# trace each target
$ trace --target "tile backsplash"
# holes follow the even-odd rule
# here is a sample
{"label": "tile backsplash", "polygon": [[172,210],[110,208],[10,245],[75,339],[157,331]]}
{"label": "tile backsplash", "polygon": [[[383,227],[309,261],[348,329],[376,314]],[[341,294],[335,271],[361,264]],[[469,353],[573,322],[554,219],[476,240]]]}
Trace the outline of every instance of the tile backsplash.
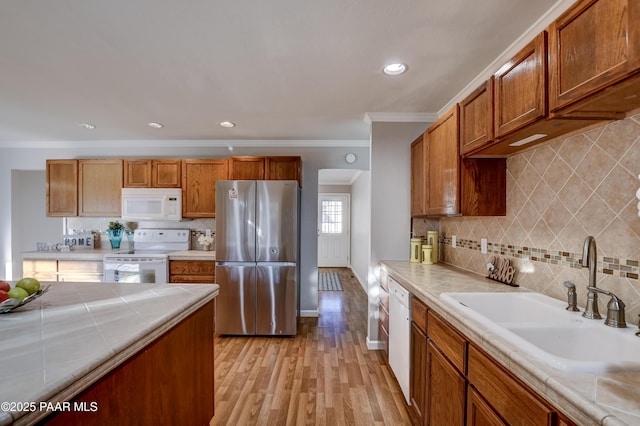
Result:
{"label": "tile backsplash", "polygon": [[[576,282],[579,305],[584,307],[589,271],[581,266],[583,241],[590,234],[596,238],[598,253],[598,286],[613,292],[625,302],[628,323],[637,325],[640,312],[640,220],[635,193],[639,187],[640,161],[640,114],[562,138],[507,159],[507,217],[454,217],[437,220],[414,219],[413,232],[420,236],[429,229],[438,229],[440,233],[440,261],[486,275],[486,264],[491,257],[497,255],[510,258],[518,270],[515,283],[562,300],[566,300],[565,280]],[[480,253],[480,241],[483,237],[488,239],[488,254]],[[601,312],[606,312],[607,296],[599,297]],[[458,248],[452,248],[450,238],[456,235]]]}
{"label": "tile backsplash", "polygon": [[[204,234],[207,229],[211,229],[214,234],[216,225],[215,219],[194,219],[176,222],[166,221],[124,222],[125,228],[133,230],[139,228],[187,228],[191,230],[191,241],[190,245],[192,250],[203,250],[202,246],[198,244],[198,237]],[[94,232],[98,232],[101,240],[96,242],[96,248],[110,248],[109,241],[106,232],[109,222],[117,220],[122,222],[121,218],[101,218],[79,217],[71,217],[66,218],[68,230],[90,230]],[[129,243],[124,240],[123,241],[123,249]]]}

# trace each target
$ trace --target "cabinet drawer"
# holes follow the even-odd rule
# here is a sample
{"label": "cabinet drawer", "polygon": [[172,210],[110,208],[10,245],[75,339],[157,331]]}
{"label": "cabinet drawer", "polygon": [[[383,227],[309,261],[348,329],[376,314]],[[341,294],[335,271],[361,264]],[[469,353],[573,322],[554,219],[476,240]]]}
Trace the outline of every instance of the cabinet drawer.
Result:
{"label": "cabinet drawer", "polygon": [[478,390],[497,412],[508,424],[531,425],[548,425],[552,424],[554,413],[550,408],[543,403],[525,386],[472,345],[469,349],[468,372],[467,376],[470,384]]}
{"label": "cabinet drawer", "polygon": [[169,281],[171,283],[189,284],[194,283],[199,283],[197,284],[203,283],[207,284],[211,283],[215,283],[215,279],[213,275],[171,275]]}
{"label": "cabinet drawer", "polygon": [[427,306],[421,301],[414,296],[411,296],[411,317],[421,331],[426,334],[427,330]]}
{"label": "cabinet drawer", "polygon": [[215,271],[215,261],[205,261],[183,260],[171,260],[169,265],[170,275],[209,275],[213,276]]}
{"label": "cabinet drawer", "polygon": [[465,363],[467,352],[467,343],[464,337],[442,319],[430,311],[427,311],[427,335],[451,362],[460,372],[465,373]]}

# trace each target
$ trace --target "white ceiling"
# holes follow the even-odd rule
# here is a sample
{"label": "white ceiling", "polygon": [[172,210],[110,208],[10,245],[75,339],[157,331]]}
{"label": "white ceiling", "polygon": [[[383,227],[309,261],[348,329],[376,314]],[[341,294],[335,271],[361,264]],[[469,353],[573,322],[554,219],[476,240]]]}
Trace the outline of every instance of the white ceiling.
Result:
{"label": "white ceiling", "polygon": [[[555,4],[557,0],[273,0],[269,1],[173,0],[4,0],[0,2],[0,141],[165,140],[277,140],[369,140],[369,125],[362,119],[366,112],[437,113]],[[403,76],[389,77],[380,73],[384,64],[391,61],[405,62],[410,69]],[[237,127],[228,130],[217,125],[222,120],[237,122]],[[164,123],[164,129],[153,129],[146,126],[149,121]],[[78,126],[85,122],[98,126],[92,131]]]}

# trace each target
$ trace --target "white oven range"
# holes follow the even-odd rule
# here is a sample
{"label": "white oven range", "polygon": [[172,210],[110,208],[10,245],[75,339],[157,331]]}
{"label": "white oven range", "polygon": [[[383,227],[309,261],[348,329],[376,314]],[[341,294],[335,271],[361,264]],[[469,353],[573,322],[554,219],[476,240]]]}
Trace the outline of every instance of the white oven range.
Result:
{"label": "white oven range", "polygon": [[169,268],[168,253],[189,249],[190,229],[136,229],[134,233],[134,251],[118,251],[104,255],[103,282],[150,283],[167,283],[169,278]]}

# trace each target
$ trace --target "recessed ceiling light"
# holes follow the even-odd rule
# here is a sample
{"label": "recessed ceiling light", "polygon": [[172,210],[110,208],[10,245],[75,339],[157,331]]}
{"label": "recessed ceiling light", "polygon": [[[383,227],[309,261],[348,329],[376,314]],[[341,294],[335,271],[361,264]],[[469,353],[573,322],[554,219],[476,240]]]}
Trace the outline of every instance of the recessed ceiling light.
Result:
{"label": "recessed ceiling light", "polygon": [[219,125],[226,128],[230,128],[235,127],[236,124],[232,122],[228,121],[223,121],[219,123]]}
{"label": "recessed ceiling light", "polygon": [[96,127],[95,125],[88,123],[80,123],[79,126],[86,129],[95,129]]}
{"label": "recessed ceiling light", "polygon": [[399,63],[390,63],[392,64],[388,64],[383,68],[383,72],[388,75],[392,76],[397,75],[399,75],[403,73],[407,70],[407,66],[405,64]]}
{"label": "recessed ceiling light", "polygon": [[149,127],[158,129],[164,127],[164,125],[160,123],[154,122],[150,122],[146,124]]}

